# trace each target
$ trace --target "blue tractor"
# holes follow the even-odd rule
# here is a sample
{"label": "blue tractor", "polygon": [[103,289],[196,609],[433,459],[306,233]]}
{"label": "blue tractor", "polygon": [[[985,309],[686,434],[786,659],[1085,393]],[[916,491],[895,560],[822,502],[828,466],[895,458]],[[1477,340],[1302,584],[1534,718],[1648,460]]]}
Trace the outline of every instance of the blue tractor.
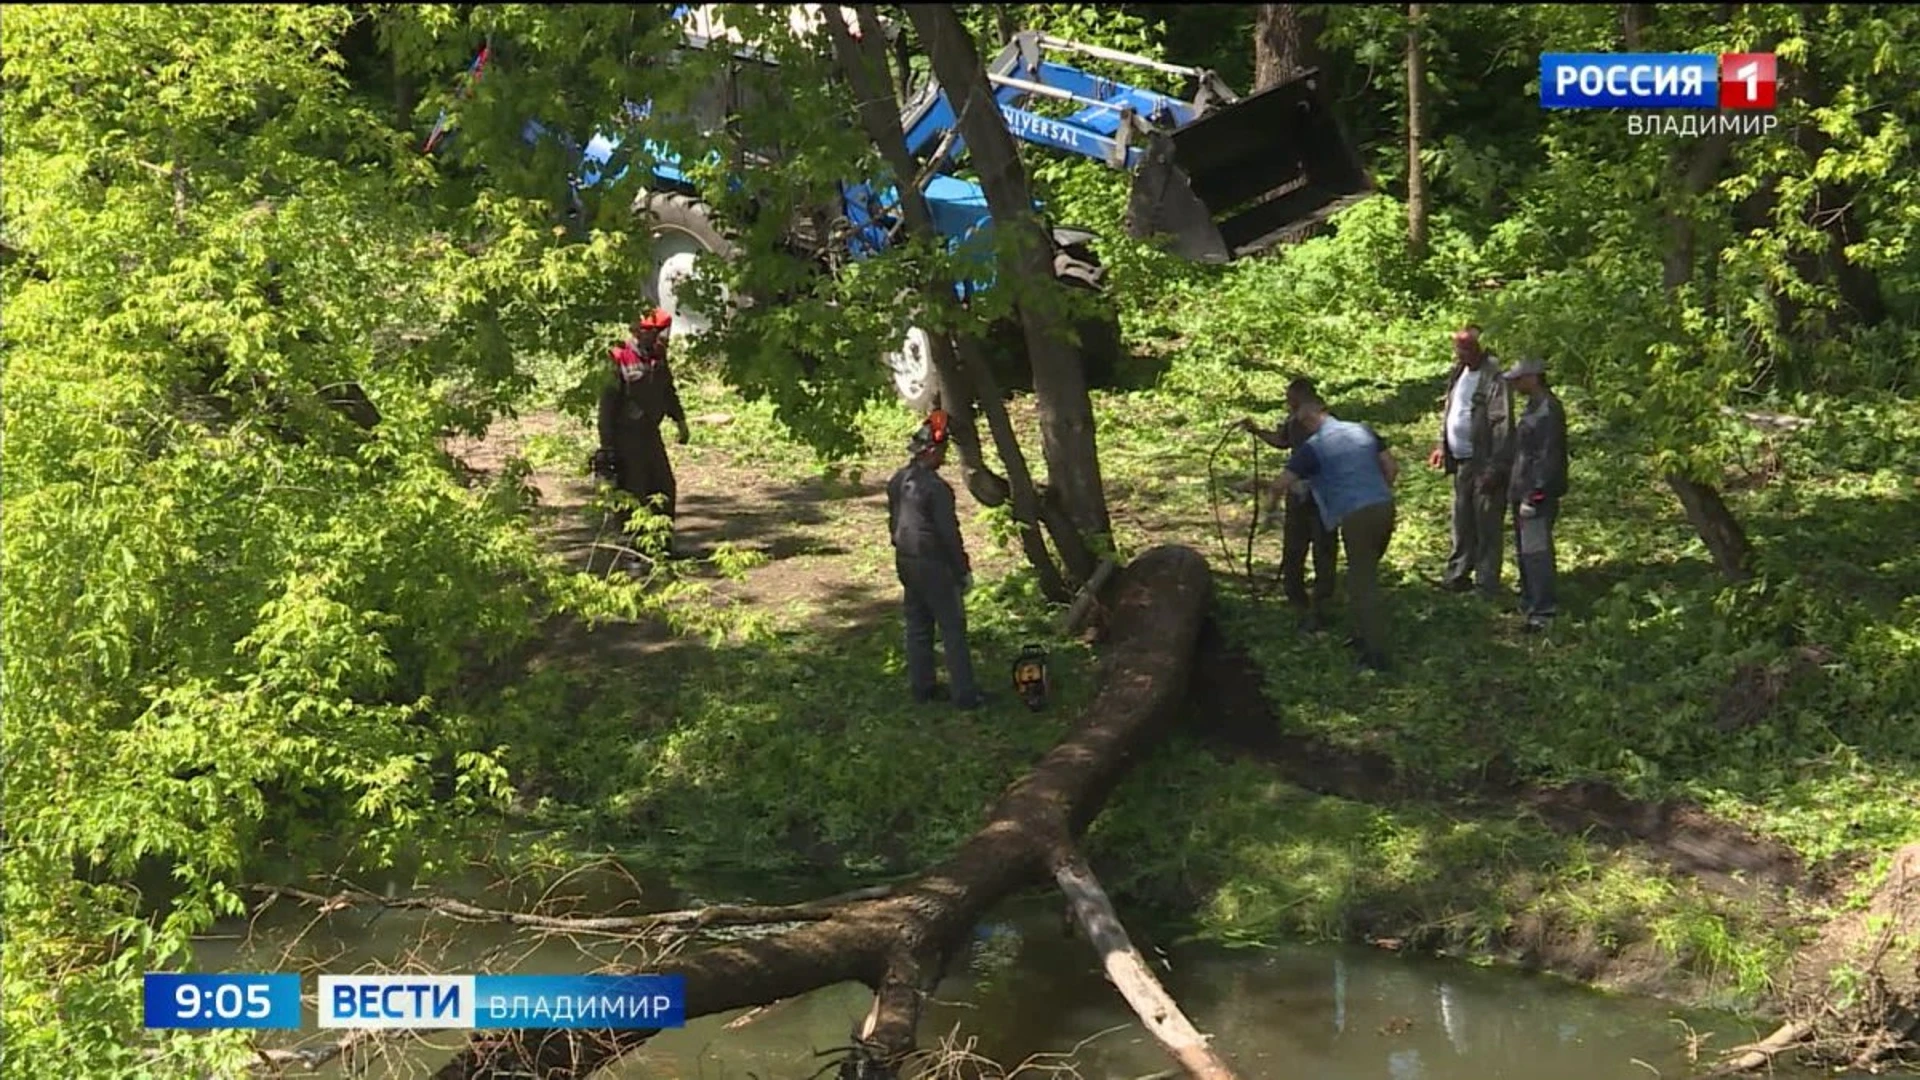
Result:
{"label": "blue tractor", "polygon": [[[1310,234],[1374,188],[1310,69],[1244,100],[1209,71],[1029,32],[1016,34],[986,71],[1009,131],[1018,140],[1099,161],[1133,175],[1127,216],[1129,232],[1190,260],[1217,264],[1251,256]],[[727,260],[738,250],[669,149],[648,143],[651,174],[633,209],[649,230],[653,262],[648,299],[673,313],[678,335],[698,335],[712,320],[683,301],[682,292],[703,252]],[[981,185],[956,175],[963,150],[951,104],[931,77],[908,99],[901,121],[909,152],[922,164],[922,189],[938,230],[957,249],[991,228],[991,217]],[[822,264],[884,251],[901,232],[897,192],[882,184],[843,182],[826,230],[796,222],[789,243],[818,254]],[[722,83],[705,93],[696,120],[718,126],[742,102],[742,66],[771,64],[724,25],[725,4],[676,8],[685,48],[731,52]],[[902,401],[923,412],[943,397],[924,331],[911,324],[910,307],[903,309],[900,345],[883,358]],[[1097,293],[1104,276],[1090,230],[1052,226],[1055,276],[1065,285]],[[1110,380],[1122,352],[1118,323],[1107,304],[1075,324],[1090,386]],[[1187,80],[1192,96],[1175,97],[1098,76],[1057,59],[1064,54],[1155,71]],[[619,141],[597,133],[584,148],[573,183],[576,193],[598,186]],[[997,359],[1025,356],[1016,328],[1002,326],[1006,346],[985,350]],[[795,32],[817,29],[821,5],[793,5]],[[962,299],[992,284],[990,266],[980,280],[959,285]],[[1002,375],[1002,385],[1019,385],[1028,374],[1023,363]],[[1042,101],[1055,103],[1053,117],[1036,110]],[[545,133],[530,121],[529,139]]]}

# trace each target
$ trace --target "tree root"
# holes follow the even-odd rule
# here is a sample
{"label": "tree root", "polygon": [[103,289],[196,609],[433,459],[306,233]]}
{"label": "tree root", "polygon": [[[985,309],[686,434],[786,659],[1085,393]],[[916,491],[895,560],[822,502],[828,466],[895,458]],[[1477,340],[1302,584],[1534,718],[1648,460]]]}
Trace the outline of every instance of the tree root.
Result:
{"label": "tree root", "polygon": [[1804,1022],[1789,1022],[1758,1042],[1729,1050],[1729,1059],[1700,1075],[1706,1078],[1731,1076],[1760,1069],[1770,1064],[1777,1055],[1792,1050],[1813,1032],[1813,1024]]}
{"label": "tree root", "polygon": [[365,1045],[389,1040],[396,1033],[377,1030],[364,1030],[353,1032],[328,1044],[302,1049],[257,1049],[253,1071],[270,1075],[282,1075],[289,1069],[295,1068],[309,1072],[316,1072],[336,1059],[349,1054]]}
{"label": "tree root", "polygon": [[[1788,996],[1795,1004],[1786,1023],[1762,1041],[1732,1051],[1707,1076],[1728,1076],[1768,1067],[1778,1056],[1791,1051],[1806,1059],[1871,1073],[1884,1063],[1920,1053],[1915,1037],[1920,1028],[1920,844],[1910,844],[1895,854],[1889,875],[1876,889],[1865,910],[1846,912],[1827,924],[1818,939],[1797,958]],[[1843,999],[1835,989],[1842,984],[1849,988]]]}

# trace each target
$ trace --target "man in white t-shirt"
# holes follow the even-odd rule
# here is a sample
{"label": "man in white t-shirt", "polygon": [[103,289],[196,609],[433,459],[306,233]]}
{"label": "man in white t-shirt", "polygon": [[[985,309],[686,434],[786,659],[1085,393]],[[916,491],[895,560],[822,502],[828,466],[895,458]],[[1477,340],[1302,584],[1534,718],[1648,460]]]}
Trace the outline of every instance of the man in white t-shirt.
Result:
{"label": "man in white t-shirt", "polygon": [[1451,591],[1464,592],[1477,586],[1484,595],[1497,600],[1504,552],[1505,487],[1511,460],[1512,394],[1496,359],[1482,347],[1478,326],[1468,326],[1453,334],[1454,365],[1448,382],[1439,439],[1429,457],[1429,466],[1443,469],[1454,478],[1451,514],[1452,548],[1440,583]]}

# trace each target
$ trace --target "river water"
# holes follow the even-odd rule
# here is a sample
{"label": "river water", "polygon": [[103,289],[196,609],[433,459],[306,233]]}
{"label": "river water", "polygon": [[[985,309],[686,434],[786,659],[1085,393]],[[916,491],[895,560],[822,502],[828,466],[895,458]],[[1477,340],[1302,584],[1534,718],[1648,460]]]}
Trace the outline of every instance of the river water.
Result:
{"label": "river water", "polygon": [[[1238,950],[1200,944],[1156,945],[1143,928],[1128,928],[1156,961],[1162,982],[1247,1080],[1651,1080],[1686,1076],[1685,1034],[1709,1034],[1708,1051],[1749,1041],[1765,1033],[1734,1017],[1676,1010],[1658,1003],[1606,995],[1547,978],[1364,947],[1303,945]],[[1044,1068],[1069,1063],[1086,1080],[1137,1080],[1167,1071],[1171,1062],[1135,1022],[1085,942],[1066,936],[1057,899],[1012,902],[980,926],[923,1017],[919,1043],[936,1048],[945,1040],[1009,1067],[1032,1059],[1035,1077],[1070,1076]],[[551,939],[537,944],[503,926],[464,924],[415,912],[350,910],[317,921],[313,911],[282,901],[251,922],[212,934],[196,948],[198,970],[358,972],[405,969],[434,973],[582,973],[619,956],[613,948]],[[740,1013],[693,1019],[686,1028],[661,1034],[603,1077],[804,1080],[835,1059],[821,1054],[846,1045],[872,1000],[865,988],[849,983],[775,1005],[743,1021]],[[442,1031],[423,1044],[389,1046],[357,1075],[422,1076],[460,1036]],[[653,886],[623,890],[648,911],[689,904],[691,898]],[[600,911],[619,891],[600,884],[582,890]],[[469,893],[475,902],[498,906],[526,899]],[[309,1031],[286,1039],[320,1043],[308,1004]]]}

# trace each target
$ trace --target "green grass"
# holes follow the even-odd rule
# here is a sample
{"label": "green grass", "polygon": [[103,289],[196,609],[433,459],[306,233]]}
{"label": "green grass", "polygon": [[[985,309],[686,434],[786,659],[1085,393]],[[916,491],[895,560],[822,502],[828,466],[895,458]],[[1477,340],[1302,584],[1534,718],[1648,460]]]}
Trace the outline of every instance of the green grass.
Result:
{"label": "green grass", "polygon": [[[1765,598],[1722,589],[1675,500],[1641,460],[1608,452],[1605,433],[1584,422],[1577,389],[1563,391],[1573,422],[1573,489],[1559,537],[1563,618],[1546,641],[1516,634],[1512,619],[1475,598],[1440,594],[1429,585],[1448,551],[1445,478],[1420,462],[1431,443],[1434,411],[1406,405],[1436,399],[1444,366],[1442,326],[1434,325],[1423,376],[1398,357],[1387,357],[1388,377],[1341,385],[1341,373],[1302,362],[1292,369],[1319,376],[1337,414],[1374,422],[1408,465],[1399,493],[1400,524],[1388,559],[1400,673],[1382,682],[1353,679],[1336,645],[1295,635],[1287,619],[1269,606],[1233,605],[1229,627],[1270,672],[1270,695],[1290,727],[1383,748],[1411,767],[1448,778],[1472,772],[1502,753],[1544,778],[1603,776],[1642,796],[1690,794],[1819,858],[1892,844],[1920,833],[1920,743],[1911,727],[1920,699],[1920,609],[1910,597],[1920,586],[1920,498],[1897,470],[1847,471],[1827,466],[1804,445],[1781,448],[1786,476],[1732,502],[1757,544],[1774,593]],[[1175,401],[1162,408],[1184,412],[1187,424],[1166,423],[1167,413],[1127,404],[1109,411],[1103,438],[1159,465],[1154,515],[1177,522],[1212,521],[1204,486],[1181,481],[1203,473],[1220,421],[1240,410]],[[1722,697],[1741,669],[1788,665],[1795,652],[1777,631],[1792,625],[1802,645],[1822,648],[1759,721],[1726,733],[1718,726]],[[1214,372],[1247,402],[1277,401],[1287,370]],[[1257,558],[1275,560],[1277,540],[1264,536]],[[1243,474],[1250,440],[1237,440]],[[1225,569],[1216,543],[1203,547]]]}
{"label": "green grass", "polygon": [[[1200,548],[1221,571],[1221,616],[1229,634],[1264,666],[1272,707],[1287,729],[1390,754],[1404,769],[1439,780],[1469,777],[1503,756],[1540,781],[1601,777],[1640,797],[1688,796],[1815,859],[1856,863],[1920,834],[1920,553],[1920,502],[1911,479],[1920,409],[1907,401],[1823,412],[1816,429],[1777,442],[1778,477],[1728,497],[1760,551],[1760,584],[1724,589],[1676,502],[1644,457],[1617,450],[1577,385],[1559,388],[1572,422],[1573,484],[1559,538],[1563,617],[1545,640],[1522,635],[1507,614],[1429,586],[1448,550],[1446,478],[1425,468],[1456,312],[1380,300],[1330,317],[1265,295],[1279,272],[1263,263],[1207,295],[1185,294],[1153,346],[1169,355],[1149,388],[1096,394],[1103,469],[1124,551],[1172,541]],[[906,705],[893,616],[853,632],[824,632],[796,615],[713,646],[597,672],[555,669],[534,676],[498,709],[494,724],[542,801],[538,817],[682,869],[901,871],[942,853],[974,827],[985,804],[1054,742],[1091,687],[1091,657],[1055,634],[1017,557],[970,600],[981,677],[997,681],[1020,644],[1039,639],[1054,649],[1058,705],[1038,717],[1009,706],[970,716]],[[1483,957],[1524,923],[1608,953],[1649,946],[1675,967],[1674,993],[1729,1002],[1759,994],[1795,942],[1794,931],[1627,854],[1516,816],[1459,817],[1428,806],[1371,806],[1299,792],[1254,763],[1227,763],[1180,738],[1135,770],[1090,840],[1117,894],[1189,918],[1197,932],[1236,942],[1381,933]],[[1387,563],[1398,670],[1387,678],[1356,677],[1336,635],[1304,639],[1275,602],[1251,599],[1237,577],[1245,488],[1215,506],[1207,460],[1224,426],[1239,415],[1273,416],[1292,374],[1314,375],[1337,415],[1373,423],[1403,460],[1399,526]],[[785,481],[884,477],[917,417],[879,400],[858,421],[869,454],[826,464],[781,435],[772,413],[688,372],[688,411],[730,415],[727,424],[696,424],[696,455],[714,455]],[[1723,697],[1737,680],[1767,669],[1795,672],[1770,706],[1723,730]],[[1236,437],[1215,464],[1225,478],[1244,483],[1253,465],[1251,441]],[[842,573],[885,574],[879,543],[842,557]],[[831,503],[827,529],[878,535],[848,504]],[[1002,513],[968,524],[972,543],[1004,534]],[[1025,401],[1012,410],[1027,448],[1039,447]],[[1231,560],[1215,542],[1215,512],[1227,515]],[[1270,571],[1279,540],[1265,534],[1255,556]],[[1259,464],[1269,478],[1281,463],[1269,450]]]}

